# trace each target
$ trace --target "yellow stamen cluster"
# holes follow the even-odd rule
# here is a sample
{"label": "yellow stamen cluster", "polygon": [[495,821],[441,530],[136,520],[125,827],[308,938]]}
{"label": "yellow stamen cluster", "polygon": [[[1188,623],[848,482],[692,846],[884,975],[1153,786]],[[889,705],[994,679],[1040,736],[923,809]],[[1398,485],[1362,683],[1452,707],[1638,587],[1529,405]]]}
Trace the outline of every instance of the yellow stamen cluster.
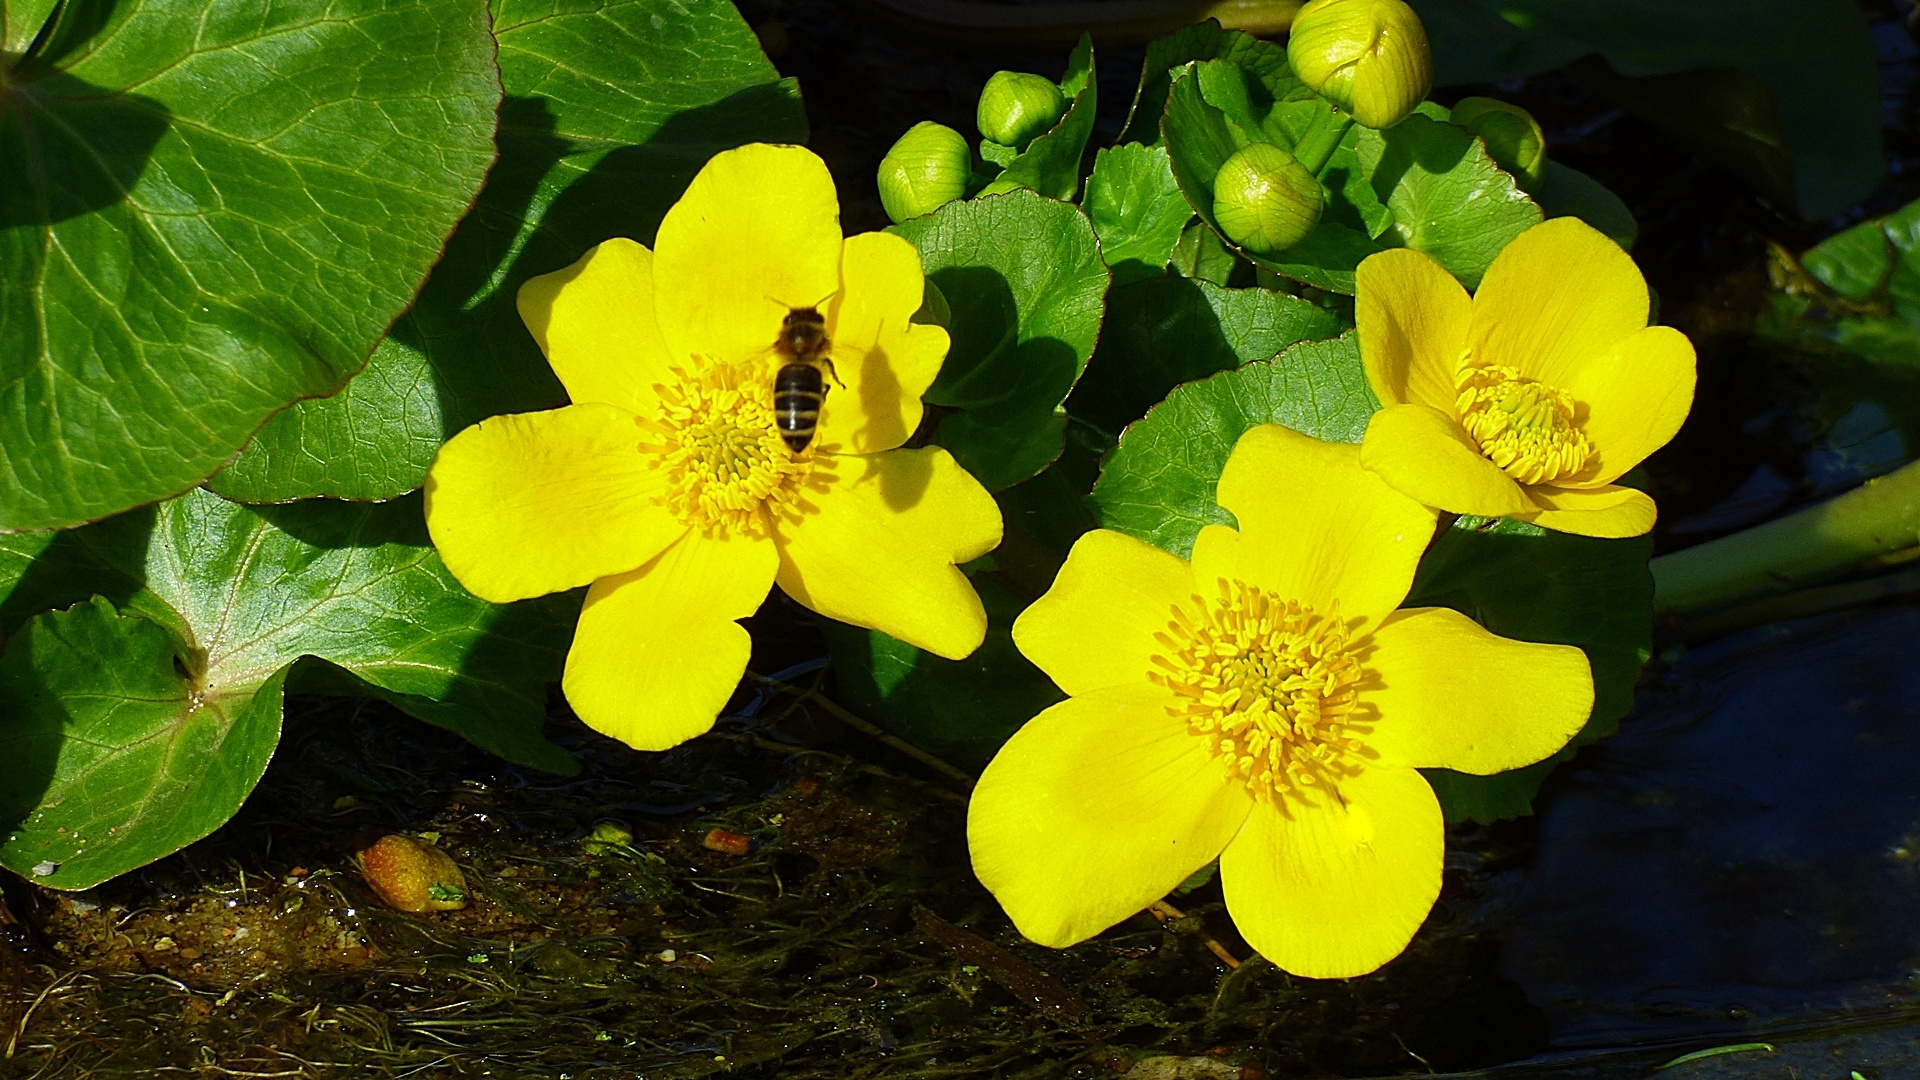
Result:
{"label": "yellow stamen cluster", "polygon": [[1174,607],[1166,631],[1156,636],[1166,651],[1153,657],[1149,678],[1173,691],[1181,701],[1170,708],[1259,797],[1280,801],[1290,797],[1309,803],[1335,794],[1339,780],[1358,774],[1367,753],[1359,738],[1372,731],[1353,715],[1357,684],[1365,670],[1349,649],[1346,628],[1333,610],[1325,614],[1241,582],[1221,580],[1218,598],[1210,602],[1198,597]]}
{"label": "yellow stamen cluster", "polygon": [[794,494],[812,471],[811,455],[796,458],[782,441],[771,406],[770,383],[759,366],[713,366],[691,373],[674,368],[675,380],[655,387],[662,405],[658,418],[638,420],[646,435],[639,447],[667,477],[666,506],[686,524],[710,536],[768,536],[774,510]]}
{"label": "yellow stamen cluster", "polygon": [[1575,403],[1568,394],[1522,375],[1514,368],[1496,365],[1468,365],[1458,371],[1456,407],[1465,430],[1476,440],[1485,455],[1516,481],[1525,484],[1551,483],[1577,473],[1590,457],[1591,447],[1575,420]]}

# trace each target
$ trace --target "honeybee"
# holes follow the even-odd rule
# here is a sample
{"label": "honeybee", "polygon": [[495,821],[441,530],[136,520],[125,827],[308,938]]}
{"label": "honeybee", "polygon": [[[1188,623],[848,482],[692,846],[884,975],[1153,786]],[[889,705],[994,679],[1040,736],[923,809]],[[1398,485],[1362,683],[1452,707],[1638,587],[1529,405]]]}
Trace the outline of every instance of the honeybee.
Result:
{"label": "honeybee", "polygon": [[835,383],[842,386],[829,356],[830,342],[825,330],[825,320],[815,307],[789,309],[772,349],[785,360],[774,377],[773,398],[776,426],[792,453],[799,454],[805,450],[813,438],[827,391],[825,376],[831,375]]}

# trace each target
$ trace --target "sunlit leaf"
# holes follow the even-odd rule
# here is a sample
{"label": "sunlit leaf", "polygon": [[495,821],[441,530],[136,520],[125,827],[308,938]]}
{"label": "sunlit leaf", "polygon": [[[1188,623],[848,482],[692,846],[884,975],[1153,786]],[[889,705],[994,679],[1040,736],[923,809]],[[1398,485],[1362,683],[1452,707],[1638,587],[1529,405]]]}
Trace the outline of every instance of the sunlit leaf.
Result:
{"label": "sunlit leaf", "polygon": [[1161,275],[1193,214],[1175,180],[1164,148],[1130,144],[1098,152],[1082,203],[1099,237],[1102,255],[1118,284]]}
{"label": "sunlit leaf", "polygon": [[992,491],[1036,475],[1060,454],[1066,417],[1061,405],[1084,369],[1098,336],[1109,277],[1091,224],[1079,208],[1023,190],[948,204],[935,213],[891,228],[919,247],[925,271],[949,306],[952,345],[938,378],[925,397],[930,403],[962,410],[942,418],[933,438]]}
{"label": "sunlit leaf", "polygon": [[720,0],[502,0],[494,5],[500,67],[507,94],[501,113],[499,162],[415,306],[382,342],[367,370],[339,396],[301,404],[274,419],[212,486],[222,494],[248,501],[283,501],[313,495],[383,500],[418,486],[443,439],[488,415],[550,407],[566,398],[514,308],[514,295],[525,278],[567,266],[599,241],[621,235],[649,243],[661,217],[705,160],[721,150],[752,141],[803,142],[807,131],[793,81],[780,79],[732,5]]}
{"label": "sunlit leaf", "polygon": [[[231,0],[75,1],[58,7],[60,20],[37,53],[9,65],[0,113],[0,455],[0,531],[68,526],[176,494],[218,470],[271,415],[296,399],[332,393],[360,368],[393,319],[406,307],[487,173],[500,90],[485,5],[479,0],[291,0],[268,7]],[[9,12],[8,40],[25,31],[15,18],[45,7],[31,4]]]}
{"label": "sunlit leaf", "polygon": [[1236,524],[1231,514],[1215,503],[1218,477],[1241,434],[1260,423],[1279,423],[1329,442],[1358,442],[1378,404],[1366,380],[1354,334],[1333,340],[1301,343],[1269,361],[1259,361],[1178,387],[1141,420],[1129,426],[1104,464],[1091,498],[1104,527],[1116,529],[1186,558],[1200,529],[1206,524]]}

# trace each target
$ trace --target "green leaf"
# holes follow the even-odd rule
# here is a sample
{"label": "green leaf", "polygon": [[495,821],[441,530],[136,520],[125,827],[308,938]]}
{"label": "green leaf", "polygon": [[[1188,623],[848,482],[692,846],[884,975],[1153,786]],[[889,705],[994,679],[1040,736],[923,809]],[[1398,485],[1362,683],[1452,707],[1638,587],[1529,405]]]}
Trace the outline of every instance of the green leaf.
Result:
{"label": "green leaf", "polygon": [[950,306],[952,345],[939,376],[925,397],[928,402],[961,410],[941,420],[933,438],[991,491],[1039,474],[1061,452],[1065,419],[1062,403],[1084,369],[1098,336],[1109,277],[1090,221],[1075,207],[1023,189],[947,206],[889,229],[917,245],[927,275]]}
{"label": "green leaf", "polygon": [[1449,820],[1492,821],[1531,813],[1531,801],[1547,774],[1578,747],[1612,734],[1631,706],[1635,684],[1652,647],[1653,579],[1648,567],[1652,537],[1606,540],[1550,531],[1510,519],[1462,518],[1428,549],[1404,607],[1443,606],[1459,610],[1498,635],[1519,640],[1579,646],[1586,652],[1594,673],[1595,701],[1590,720],[1567,748],[1545,762],[1485,778],[1446,770],[1424,770],[1440,797]]}
{"label": "green leaf", "polygon": [[1079,191],[1082,158],[1094,123],[1097,106],[1097,90],[1091,37],[1083,33],[1079,43],[1070,55],[1065,75],[1059,85],[1070,106],[1053,128],[1030,143],[1025,150],[1004,163],[1004,169],[980,192],[984,195],[1000,194],[1022,187],[1062,200],[1072,200]]}
{"label": "green leaf", "polygon": [[1351,324],[1339,315],[1298,297],[1261,288],[1225,289],[1205,281],[1176,277],[1163,277],[1115,287],[1111,295],[1110,311],[1096,352],[1068,404],[1069,412],[1109,432],[1120,432],[1178,385],[1257,360],[1267,360],[1297,342],[1334,337]]}
{"label": "green leaf", "polygon": [[1381,244],[1410,247],[1428,254],[1470,289],[1475,288],[1493,259],[1515,236],[1543,220],[1541,211],[1487,155],[1482,142],[1461,128],[1415,113],[1385,132],[1356,127],[1356,159],[1380,199],[1392,213],[1392,221],[1379,237]]}
{"label": "green leaf", "polygon": [[1100,241],[1102,257],[1112,271],[1115,285],[1162,275],[1192,213],[1175,180],[1164,148],[1130,144],[1098,152],[1083,203]]}
{"label": "green leaf", "polygon": [[1161,119],[1165,111],[1174,71],[1193,61],[1226,60],[1252,72],[1268,87],[1270,97],[1282,101],[1304,101],[1316,98],[1292,73],[1283,47],[1253,37],[1239,30],[1223,30],[1217,20],[1211,19],[1155,41],[1148,45],[1141,78],[1119,143],[1138,142],[1156,146],[1162,142]]}
{"label": "green leaf", "polygon": [[574,771],[572,757],[541,739],[546,684],[558,676],[577,600],[562,596],[501,607],[476,600],[456,583],[428,544],[418,497],[378,506],[315,500],[285,506],[249,508],[197,490],[165,503],[51,537],[1,537],[0,627],[9,629],[35,612],[103,595],[123,611],[169,629],[183,654],[196,656],[206,685],[228,696],[247,693],[302,656],[328,661],[358,681],[337,689],[378,695],[507,759],[558,772]]}
{"label": "green leaf", "polygon": [[1546,218],[1578,217],[1630,251],[1637,238],[1638,225],[1629,208],[1616,194],[1583,172],[1549,160],[1544,185],[1537,198]]}
{"label": "green leaf", "polygon": [[237,811],[264,772],[279,739],[284,666],[242,686],[211,683],[202,676],[197,655],[181,649],[169,631],[147,619],[119,614],[106,599],[96,598],[64,612],[49,612],[32,619],[0,658],[0,713],[9,718],[0,740],[0,818],[8,837],[0,847],[0,864],[41,885],[81,890],[164,856],[211,833]]}
{"label": "green leaf", "polygon": [[1266,423],[1279,423],[1315,437],[1336,442],[1358,442],[1379,405],[1367,383],[1354,333],[1335,340],[1296,344],[1272,360],[1256,362],[1179,387],[1125,432],[1103,467],[1090,499],[1104,525],[1187,558],[1200,529],[1206,524],[1235,524],[1233,516],[1215,503],[1218,478],[1238,438],[1249,428]]}
{"label": "green leaf", "polygon": [[269,8],[209,0],[126,0],[116,5],[70,2],[43,50],[8,71],[0,117],[0,348],[0,531],[70,526],[181,492],[213,474],[270,416],[296,399],[332,393],[363,365],[389,324],[406,307],[486,175],[500,91],[485,6],[477,0],[286,0]]}
{"label": "green leaf", "polygon": [[1834,236],[1802,255],[1797,265],[1782,253],[1772,268],[1781,287],[1772,295],[1769,311],[1755,328],[1761,335],[1803,347],[1843,350],[1882,364],[1920,369],[1920,200],[1884,218],[1862,222]]}
{"label": "green leaf", "polygon": [[[1595,52],[1606,62],[1580,68],[1634,111],[1679,134],[1765,189],[1764,142],[1791,151],[1791,196],[1803,216],[1813,220],[1838,213],[1869,194],[1883,174],[1878,66],[1862,9],[1850,0],[1579,0],[1412,0],[1428,30],[1440,85],[1491,83],[1548,71]],[[1725,79],[1661,80],[1673,73],[1716,74],[1701,68],[1749,76],[1766,92],[1737,102],[1725,100]]]}
{"label": "green leaf", "polygon": [[990,619],[983,646],[961,661],[949,661],[882,634],[835,623],[825,624],[834,665],[836,697],[858,712],[924,750],[963,769],[981,770],[1002,744],[1030,718],[1066,696],[1018,650],[1011,639],[1011,623],[1026,606],[1026,599],[985,574],[973,579]]}
{"label": "green leaf", "polygon": [[1185,227],[1170,257],[1168,265],[1183,277],[1210,282],[1221,287],[1227,287],[1241,261],[1234,251],[1230,250],[1214,229],[1204,222],[1194,221]]}
{"label": "green leaf", "polygon": [[269,423],[235,464],[212,481],[216,492],[246,501],[277,502],[314,495],[378,500],[418,487],[443,439],[488,415],[546,408],[565,402],[564,394],[515,310],[515,293],[526,278],[563,268],[605,238],[624,235],[649,243],[661,218],[705,160],[724,149],[754,141],[803,142],[807,131],[794,83],[779,78],[733,6],[721,0],[503,0],[495,4],[500,70],[508,95],[500,113],[499,162],[418,300],[344,394],[296,406]]}

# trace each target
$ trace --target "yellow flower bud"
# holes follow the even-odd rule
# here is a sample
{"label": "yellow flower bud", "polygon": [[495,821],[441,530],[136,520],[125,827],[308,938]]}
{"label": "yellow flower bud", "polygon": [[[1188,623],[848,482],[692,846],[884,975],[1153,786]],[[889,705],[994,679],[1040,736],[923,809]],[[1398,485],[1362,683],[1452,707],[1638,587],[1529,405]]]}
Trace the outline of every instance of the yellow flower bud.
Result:
{"label": "yellow flower bud", "polygon": [[1296,14],[1288,42],[1288,59],[1295,73],[1314,91],[1351,115],[1359,124],[1376,129],[1389,127],[1403,119],[1432,89],[1433,66],[1431,53],[1421,20],[1403,0],[1312,0]]}
{"label": "yellow flower bud", "polygon": [[1023,151],[1033,139],[1049,130],[1067,109],[1065,99],[1057,84],[1039,75],[1002,70],[995,73],[988,81],[979,98],[976,116],[978,127],[984,138]]}
{"label": "yellow flower bud", "polygon": [[897,223],[930,213],[964,194],[971,175],[971,155],[966,139],[953,129],[930,121],[922,121],[907,131],[890,149],[880,164],[877,176],[878,191],[884,208],[891,219]]}
{"label": "yellow flower bud", "polygon": [[1291,247],[1305,237],[1317,224],[1324,208],[1324,193],[1318,180],[1286,150],[1273,144],[1253,143],[1236,152],[1223,164],[1214,178],[1214,216],[1224,233],[1237,244],[1257,254],[1269,255]]}
{"label": "yellow flower bud", "polygon": [[1546,139],[1540,125],[1525,109],[1499,100],[1482,97],[1467,97],[1458,102],[1452,112],[1452,122],[1465,128],[1483,140],[1490,157],[1503,169],[1514,175],[1520,187],[1530,194],[1536,193],[1544,182],[1547,163]]}

